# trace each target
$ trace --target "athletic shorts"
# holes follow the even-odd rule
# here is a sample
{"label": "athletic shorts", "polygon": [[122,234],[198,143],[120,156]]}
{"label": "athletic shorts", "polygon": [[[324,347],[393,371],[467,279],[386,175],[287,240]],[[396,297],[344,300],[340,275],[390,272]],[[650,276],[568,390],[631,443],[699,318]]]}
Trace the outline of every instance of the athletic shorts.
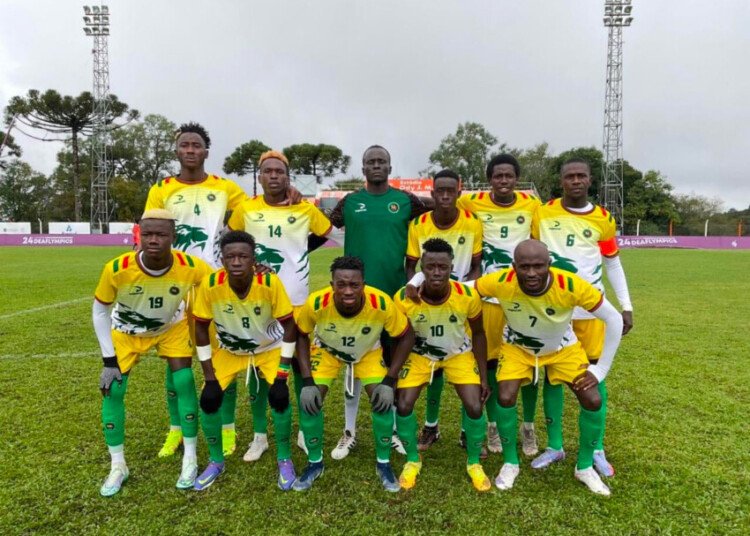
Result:
{"label": "athletic shorts", "polygon": [[502,355],[497,376],[498,381],[516,380],[520,379],[524,385],[533,382],[535,367],[545,367],[547,378],[551,384],[570,383],[586,371],[589,362],[580,344],[576,343],[559,351],[539,357],[537,363],[537,358],[518,347],[507,343],[502,346]]}
{"label": "athletic shorts", "polygon": [[505,323],[504,314],[501,305],[494,303],[483,301],[482,306],[483,325],[487,342],[487,360],[497,360],[501,354],[501,347],[503,340],[503,331]]}
{"label": "athletic shorts", "polygon": [[[313,345],[310,352],[310,358],[313,378],[317,384],[329,386],[338,375],[341,368],[348,364],[335,357],[325,350]],[[353,365],[354,378],[359,379],[363,385],[367,385],[381,382],[387,373],[387,369],[383,361],[382,349],[378,348],[365,354],[359,362]]]}
{"label": "athletic shorts", "polygon": [[159,335],[144,337],[126,334],[113,329],[112,336],[119,367],[122,373],[128,373],[139,360],[141,356],[156,346],[158,357],[169,358],[192,358],[194,348],[189,336],[189,332],[187,320],[183,319],[174,324],[170,329]]}
{"label": "athletic shorts", "polygon": [[602,320],[598,319],[584,319],[582,320],[573,320],[572,325],[575,333],[581,345],[590,361],[596,361],[602,355],[606,326]]}
{"label": "athletic shorts", "polygon": [[244,375],[256,373],[248,368],[254,368],[259,372],[259,377],[264,379],[270,384],[275,380],[276,374],[281,360],[280,353],[280,348],[273,349],[253,355],[235,354],[225,349],[220,348],[212,351],[212,362],[216,377],[224,391],[240,372]]}
{"label": "athletic shorts", "polygon": [[398,388],[407,388],[421,386],[430,382],[433,372],[442,369],[448,382],[457,385],[473,384],[480,385],[480,378],[477,364],[472,352],[468,351],[451,357],[441,361],[435,361],[415,353],[409,355],[399,374]]}

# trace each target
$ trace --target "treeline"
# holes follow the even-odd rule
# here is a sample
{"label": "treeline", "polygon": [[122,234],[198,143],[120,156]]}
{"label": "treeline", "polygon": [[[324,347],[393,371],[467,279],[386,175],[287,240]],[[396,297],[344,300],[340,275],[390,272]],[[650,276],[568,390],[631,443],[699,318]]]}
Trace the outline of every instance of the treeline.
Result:
{"label": "treeline", "polygon": [[[87,221],[90,213],[91,146],[93,97],[87,91],[77,97],[63,96],[51,89],[43,93],[32,89],[27,95],[12,98],[4,112],[6,129],[15,120],[14,134],[18,132],[46,142],[55,141],[62,144],[54,171],[48,176],[33,169],[22,158],[22,152],[12,134],[6,139],[0,134],[4,147],[0,157],[0,219],[14,221]],[[142,211],[149,187],[160,178],[174,174],[178,169],[174,148],[174,138],[178,125],[161,115],[151,114],[144,117],[111,95],[106,119],[109,126],[107,154],[112,175],[110,187],[114,221],[134,221]],[[559,170],[562,163],[573,156],[589,161],[592,172],[591,198],[598,201],[604,161],[602,152],[594,147],[580,147],[553,154],[545,142],[530,148],[517,148],[501,142],[481,124],[467,121],[445,137],[428,158],[428,165],[420,174],[429,175],[444,167],[455,169],[463,179],[465,189],[486,189],[485,163],[496,154],[507,152],[514,154],[522,165],[522,182],[532,182],[544,200],[560,195]],[[665,234],[670,226],[686,234],[702,234],[705,220],[712,220],[712,232],[720,228],[722,234],[733,234],[739,220],[750,216],[750,210],[724,212],[722,200],[696,195],[676,194],[667,178],[656,170],[641,171],[623,160],[625,234],[633,234],[640,219],[640,234]],[[336,146],[323,143],[300,143],[282,149],[289,159],[292,173],[328,177],[346,174],[352,159]],[[260,140],[254,139],[241,144],[224,159],[223,173],[256,177],[258,157],[270,148]],[[359,177],[337,180],[338,186],[363,184]]]}

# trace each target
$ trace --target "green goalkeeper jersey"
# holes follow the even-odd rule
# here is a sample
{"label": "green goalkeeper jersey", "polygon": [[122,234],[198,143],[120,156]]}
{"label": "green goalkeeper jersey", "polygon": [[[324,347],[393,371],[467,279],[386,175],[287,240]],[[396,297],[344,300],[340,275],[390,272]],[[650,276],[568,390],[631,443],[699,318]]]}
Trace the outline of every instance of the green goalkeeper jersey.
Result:
{"label": "green goalkeeper jersey", "polygon": [[407,246],[408,228],[410,220],[429,210],[419,198],[410,193],[392,187],[382,194],[371,194],[364,188],[349,194],[338,203],[331,214],[331,223],[338,228],[345,227],[345,255],[357,256],[365,263],[365,282],[391,296],[406,283],[404,260]]}

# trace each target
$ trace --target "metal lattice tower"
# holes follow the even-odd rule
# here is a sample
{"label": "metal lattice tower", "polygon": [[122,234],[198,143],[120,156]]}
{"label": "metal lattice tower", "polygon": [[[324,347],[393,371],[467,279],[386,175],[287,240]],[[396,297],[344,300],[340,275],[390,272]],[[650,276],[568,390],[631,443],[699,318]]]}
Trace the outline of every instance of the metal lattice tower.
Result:
{"label": "metal lattice tower", "polygon": [[90,139],[92,149],[91,204],[91,220],[92,231],[97,225],[100,233],[104,233],[104,225],[109,223],[112,211],[109,202],[108,185],[111,174],[111,170],[107,153],[110,142],[110,135],[107,123],[109,100],[109,56],[108,51],[109,19],[110,15],[108,5],[99,6],[84,6],[84,31],[87,36],[93,37],[93,88],[94,104],[93,115],[94,123],[92,135]]}
{"label": "metal lattice tower", "polygon": [[623,233],[623,156],[622,125],[623,33],[623,28],[631,26],[632,20],[632,0],[605,0],[605,8],[604,25],[608,30],[607,65],[603,138],[604,168],[601,200],[603,205],[610,211],[616,222],[619,231]]}

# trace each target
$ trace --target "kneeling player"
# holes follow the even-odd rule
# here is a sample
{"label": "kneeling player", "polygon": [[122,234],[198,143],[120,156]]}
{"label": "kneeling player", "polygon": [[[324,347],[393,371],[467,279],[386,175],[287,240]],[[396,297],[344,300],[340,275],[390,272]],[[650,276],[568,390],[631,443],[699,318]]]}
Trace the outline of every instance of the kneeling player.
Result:
{"label": "kneeling player", "polygon": [[[400,491],[400,485],[394,475],[389,461],[394,420],[393,416],[394,388],[400,370],[414,344],[414,334],[405,316],[397,309],[388,295],[364,284],[364,266],[359,258],[346,256],[335,259],[331,267],[331,288],[312,293],[297,316],[298,336],[297,353],[304,384],[300,394],[301,423],[308,452],[309,464],[293,486],[298,491],[308,490],[323,471],[323,400],[330,386],[344,364],[351,368],[347,378],[360,380],[370,398],[377,460],[376,472],[384,488],[390,492]],[[390,368],[385,367],[379,342],[383,330],[394,339]],[[309,335],[314,329],[316,346],[311,351]],[[347,392],[353,392],[353,385],[347,385]]]}
{"label": "kneeling player", "polygon": [[[502,359],[498,375],[499,389],[499,419],[498,426],[503,443],[505,462],[495,482],[499,489],[511,489],[519,471],[517,444],[517,422],[516,401],[520,385],[538,381],[539,367],[546,367],[547,377],[552,385],[564,383],[571,387],[581,405],[579,421],[580,438],[575,477],[596,494],[609,495],[610,491],[592,467],[594,451],[601,429],[602,402],[597,386],[605,377],[610,368],[622,334],[622,317],[597,289],[576,275],[550,267],[551,261],[547,246],[536,240],[526,240],[518,245],[514,254],[513,268],[486,275],[475,282],[480,295],[496,298],[502,306],[506,320],[505,338],[501,349]],[[576,306],[583,308],[607,324],[604,348],[598,364],[591,366],[571,326],[571,317]]]}
{"label": "kneeling player", "polygon": [[[124,427],[125,413],[124,400],[131,368],[152,348],[156,347],[159,356],[166,359],[174,381],[179,416],[184,438],[184,456],[177,489],[192,488],[197,474],[197,415],[198,405],[191,363],[192,349],[187,322],[182,311],[187,294],[210,272],[209,266],[199,259],[170,249],[175,237],[175,218],[163,208],[145,211],[141,220],[141,250],[124,254],[106,264],[96,289],[93,310],[93,324],[102,351],[104,366],[100,378],[100,388],[103,394],[102,417],[105,439],[112,458],[111,471],[100,490],[102,496],[111,496],[117,493],[129,475],[124,456]],[[110,314],[110,305],[114,303],[114,312]]]}
{"label": "kneeling player", "polygon": [[[224,470],[221,409],[224,392],[240,371],[244,371],[271,385],[268,398],[272,411],[277,448],[278,486],[285,491],[291,489],[296,477],[290,451],[291,412],[287,382],[296,341],[296,330],[290,301],[279,278],[271,273],[254,275],[255,242],[252,236],[242,231],[231,231],[220,240],[223,268],[206,277],[198,290],[195,306],[197,352],[206,378],[200,401],[202,427],[209,446],[210,463],[194,484],[195,490],[203,490],[210,486]],[[213,320],[219,347],[212,351],[209,336],[209,325]]]}
{"label": "kneeling player", "polygon": [[[417,423],[413,408],[424,385],[431,383],[436,370],[444,370],[446,379],[454,385],[465,410],[462,426],[465,431],[468,457],[467,471],[475,488],[480,491],[487,491],[492,487],[480,463],[480,453],[485,439],[486,419],[483,410],[483,404],[489,394],[486,365],[486,341],[482,321],[482,302],[477,293],[464,284],[450,280],[454,250],[445,240],[434,238],[423,242],[421,263],[425,281],[422,286],[420,303],[407,299],[405,287],[395,297],[396,306],[406,314],[415,332],[415,345],[399,376],[397,410],[397,429],[407,452],[407,462],[400,477],[400,485],[407,490],[413,487],[422,465],[419,457],[416,438]],[[471,340],[467,337],[470,329]]]}

